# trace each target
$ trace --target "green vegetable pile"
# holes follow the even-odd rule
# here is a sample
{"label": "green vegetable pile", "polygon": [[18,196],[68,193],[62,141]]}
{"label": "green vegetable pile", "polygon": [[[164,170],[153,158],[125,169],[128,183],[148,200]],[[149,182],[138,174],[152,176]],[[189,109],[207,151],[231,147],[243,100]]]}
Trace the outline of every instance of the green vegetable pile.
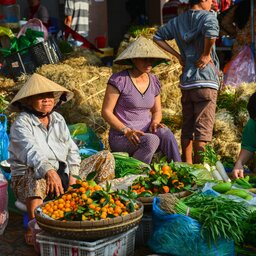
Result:
{"label": "green vegetable pile", "polygon": [[123,177],[127,175],[133,174],[138,175],[147,172],[149,172],[151,168],[150,167],[149,165],[134,158],[129,156],[128,154],[121,152],[122,153],[114,152],[112,153],[115,159],[115,177],[118,178]]}
{"label": "green vegetable pile", "polygon": [[240,202],[236,202],[230,199],[224,197],[200,193],[199,192],[187,197],[184,200],[180,200],[174,196],[170,194],[165,197],[160,198],[166,202],[161,202],[160,207],[168,213],[176,213],[186,215],[188,214],[191,218],[196,219],[202,226],[201,233],[203,237],[210,245],[212,241],[215,243],[221,238],[229,240],[234,240],[234,242],[238,244],[242,242],[244,238],[244,224],[247,219],[249,214],[249,210],[244,204]]}

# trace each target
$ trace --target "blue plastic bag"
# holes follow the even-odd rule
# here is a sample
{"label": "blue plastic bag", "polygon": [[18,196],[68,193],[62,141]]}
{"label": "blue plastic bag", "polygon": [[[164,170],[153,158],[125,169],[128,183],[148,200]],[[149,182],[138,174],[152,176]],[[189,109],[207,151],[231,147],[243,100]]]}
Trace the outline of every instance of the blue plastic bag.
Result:
{"label": "blue plastic bag", "polygon": [[7,132],[7,119],[6,115],[2,114],[0,114],[1,121],[0,122],[0,161],[7,160],[9,156],[8,148],[9,144],[9,138]]}
{"label": "blue plastic bag", "polygon": [[79,151],[80,155],[84,157],[85,158],[90,157],[92,155],[96,154],[98,151],[97,150],[84,148],[80,148]]}
{"label": "blue plastic bag", "polygon": [[199,222],[191,217],[179,214],[169,214],[165,212],[159,208],[160,198],[156,197],[155,196],[152,207],[153,227],[153,232],[148,242],[148,245],[153,252],[161,254],[161,253],[174,256],[234,256],[234,242],[221,239],[216,244],[212,243],[212,247],[208,246],[207,242],[202,238],[201,233],[201,226]]}

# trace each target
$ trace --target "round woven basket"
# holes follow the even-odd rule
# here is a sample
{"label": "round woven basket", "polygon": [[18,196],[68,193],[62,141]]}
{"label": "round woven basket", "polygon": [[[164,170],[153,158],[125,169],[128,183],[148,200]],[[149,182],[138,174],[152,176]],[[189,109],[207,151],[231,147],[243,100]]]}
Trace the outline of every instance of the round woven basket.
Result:
{"label": "round woven basket", "polygon": [[43,204],[36,208],[35,213],[35,217],[40,228],[51,233],[55,236],[80,240],[84,240],[88,241],[103,238],[125,232],[138,225],[143,215],[144,206],[141,202],[137,202],[139,206],[139,209],[131,213],[124,216],[120,216],[113,218],[104,220],[94,221],[69,221],[65,222],[44,217],[39,209],[45,204]]}
{"label": "round woven basket", "polygon": [[[152,206],[153,201],[154,197],[155,196],[150,197],[140,197],[136,199],[141,202],[144,206],[144,207],[147,206]],[[187,196],[193,193],[190,191],[182,191],[180,192],[172,194],[174,195],[178,198],[182,198]]]}

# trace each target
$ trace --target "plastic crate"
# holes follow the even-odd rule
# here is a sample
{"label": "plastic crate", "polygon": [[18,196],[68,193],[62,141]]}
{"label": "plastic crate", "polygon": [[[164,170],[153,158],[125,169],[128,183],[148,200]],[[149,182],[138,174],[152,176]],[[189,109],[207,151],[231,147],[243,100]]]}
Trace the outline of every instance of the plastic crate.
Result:
{"label": "plastic crate", "polygon": [[98,240],[91,242],[72,240],[65,239],[51,236],[50,234],[44,231],[37,234],[36,236],[36,240],[40,247],[40,255],[43,256],[106,256],[130,256],[134,255],[135,245],[135,235],[137,228],[136,226],[128,231],[121,234]]}
{"label": "plastic crate", "polygon": [[49,36],[48,40],[31,46],[27,48],[17,52],[15,52],[5,58],[4,69],[4,73],[9,76],[15,79],[23,73],[28,74],[33,73],[36,69],[44,64],[51,64],[58,63],[62,57],[62,55],[57,44],[53,38]]}
{"label": "plastic crate", "polygon": [[147,243],[149,238],[150,238],[152,231],[153,227],[152,220],[152,214],[150,213],[144,213],[144,214],[140,222],[137,230],[136,233],[135,241],[136,247],[137,248],[141,246],[145,246]]}

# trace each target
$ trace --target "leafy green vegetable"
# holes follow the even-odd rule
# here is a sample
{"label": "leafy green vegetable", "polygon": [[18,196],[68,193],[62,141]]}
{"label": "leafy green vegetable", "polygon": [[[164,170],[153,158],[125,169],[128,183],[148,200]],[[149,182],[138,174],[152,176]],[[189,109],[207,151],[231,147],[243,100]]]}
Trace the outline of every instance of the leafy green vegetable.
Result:
{"label": "leafy green vegetable", "polygon": [[200,154],[200,155],[202,158],[203,162],[209,164],[211,166],[215,166],[216,162],[219,160],[217,155],[215,151],[211,145],[207,144],[205,147],[205,151],[201,151]]}
{"label": "leafy green vegetable", "polygon": [[113,153],[112,153],[115,159],[115,174],[116,178],[124,177],[125,176],[131,174],[140,174],[145,173],[150,171],[151,167],[147,164],[134,158],[122,153],[115,152]]}

